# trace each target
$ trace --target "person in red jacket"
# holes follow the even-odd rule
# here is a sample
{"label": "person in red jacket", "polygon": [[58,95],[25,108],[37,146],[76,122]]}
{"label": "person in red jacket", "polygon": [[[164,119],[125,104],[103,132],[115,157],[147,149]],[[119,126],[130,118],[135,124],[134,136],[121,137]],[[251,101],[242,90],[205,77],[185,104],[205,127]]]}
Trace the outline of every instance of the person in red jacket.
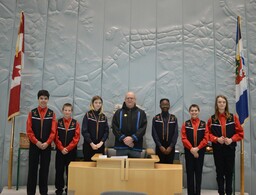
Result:
{"label": "person in red jacket", "polygon": [[189,107],[189,111],[191,118],[184,123],[181,130],[182,142],[184,146],[185,158],[186,162],[187,184],[187,195],[200,195],[201,193],[202,170],[203,169],[204,157],[208,141],[209,133],[208,128],[205,122],[199,119],[200,108],[197,104],[193,104]]}
{"label": "person in red jacket", "polygon": [[[218,186],[218,193],[221,195],[232,195],[232,179],[234,168],[235,157],[235,153],[237,142],[243,139],[244,135],[243,129],[239,121],[238,116],[233,114],[229,112],[228,101],[226,97],[222,95],[216,96],[215,105],[215,114],[208,120],[209,134],[210,141],[212,142],[214,160],[216,168],[217,177],[216,178]],[[223,187],[225,182],[225,188]]]}
{"label": "person in red jacket", "polygon": [[[65,103],[63,106],[62,110],[63,114],[63,117],[58,120],[57,123],[57,131],[55,141],[56,146],[56,150],[55,171],[56,169],[55,179],[56,195],[62,195],[64,187],[65,187],[64,180],[64,172],[66,169],[66,177],[67,175],[66,184],[67,187],[68,180],[68,167],[71,161],[74,161],[76,157],[77,149],[77,145],[79,141],[80,137],[80,126],[77,120],[73,119],[71,116],[73,109],[72,105],[69,103]],[[65,190],[67,194],[67,188]]]}
{"label": "person in red jacket", "polygon": [[35,195],[37,182],[38,164],[40,164],[39,175],[39,190],[41,195],[47,195],[48,191],[48,179],[49,167],[51,156],[51,144],[55,137],[56,129],[56,116],[54,112],[50,109],[47,106],[50,94],[47,90],[40,90],[37,95],[38,99],[38,107],[33,109],[28,115],[26,126],[26,131],[30,142],[29,151],[29,166],[28,170],[27,191],[27,195]]}

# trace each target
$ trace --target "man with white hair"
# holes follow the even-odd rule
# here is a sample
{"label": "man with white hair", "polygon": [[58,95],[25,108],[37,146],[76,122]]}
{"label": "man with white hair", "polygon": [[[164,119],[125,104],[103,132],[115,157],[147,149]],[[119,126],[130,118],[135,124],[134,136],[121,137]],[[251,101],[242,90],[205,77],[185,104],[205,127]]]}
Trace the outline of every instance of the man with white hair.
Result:
{"label": "man with white hair", "polygon": [[113,133],[115,136],[115,144],[114,148],[116,149],[116,155],[119,156],[127,155],[128,157],[135,158],[140,158],[143,145],[143,136],[145,135],[147,124],[147,120],[145,112],[141,109],[136,106],[136,97],[134,92],[126,92],[125,99],[122,108],[116,111],[113,117],[112,121],[112,125]]}

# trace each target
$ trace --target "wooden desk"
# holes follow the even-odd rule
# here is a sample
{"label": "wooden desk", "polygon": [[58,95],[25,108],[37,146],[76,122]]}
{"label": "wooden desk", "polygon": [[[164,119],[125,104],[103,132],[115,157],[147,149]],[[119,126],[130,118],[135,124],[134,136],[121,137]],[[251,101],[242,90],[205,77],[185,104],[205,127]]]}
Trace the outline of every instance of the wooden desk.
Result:
{"label": "wooden desk", "polygon": [[182,165],[176,164],[156,164],[159,160],[158,156],[152,154],[152,158],[144,159],[136,159],[132,158],[122,159],[117,158],[113,159],[109,158],[105,159],[100,159],[97,155],[91,158],[97,162],[71,162],[69,166],[69,176],[68,185],[69,193],[77,195],[85,195],[83,194],[98,195],[105,191],[115,190],[134,191],[147,193],[149,195],[175,195],[182,194]]}

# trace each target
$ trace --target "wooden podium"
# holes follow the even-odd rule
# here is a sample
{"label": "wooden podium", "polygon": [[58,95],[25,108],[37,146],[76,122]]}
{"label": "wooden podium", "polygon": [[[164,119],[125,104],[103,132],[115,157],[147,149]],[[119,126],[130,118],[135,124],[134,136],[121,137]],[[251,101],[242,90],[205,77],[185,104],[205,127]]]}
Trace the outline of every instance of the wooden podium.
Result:
{"label": "wooden podium", "polygon": [[158,164],[159,159],[157,155],[151,155],[151,158],[147,158],[143,159],[139,158],[100,158],[100,154],[97,154],[91,159],[96,162],[71,162],[69,166],[68,194],[81,195],[98,195],[105,191],[128,191],[143,192],[149,195],[182,195],[182,165],[178,164]]}

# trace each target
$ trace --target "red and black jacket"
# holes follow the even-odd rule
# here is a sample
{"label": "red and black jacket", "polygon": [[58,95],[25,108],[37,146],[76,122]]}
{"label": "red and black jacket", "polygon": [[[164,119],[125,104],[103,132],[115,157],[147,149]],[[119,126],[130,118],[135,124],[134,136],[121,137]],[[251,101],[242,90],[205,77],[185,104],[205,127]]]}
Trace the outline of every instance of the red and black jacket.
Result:
{"label": "red and black jacket", "polygon": [[37,140],[42,142],[43,143],[47,141],[51,133],[52,126],[52,122],[54,113],[49,107],[43,119],[41,119],[41,117],[37,108],[36,108],[31,111],[32,121],[32,130]]}

